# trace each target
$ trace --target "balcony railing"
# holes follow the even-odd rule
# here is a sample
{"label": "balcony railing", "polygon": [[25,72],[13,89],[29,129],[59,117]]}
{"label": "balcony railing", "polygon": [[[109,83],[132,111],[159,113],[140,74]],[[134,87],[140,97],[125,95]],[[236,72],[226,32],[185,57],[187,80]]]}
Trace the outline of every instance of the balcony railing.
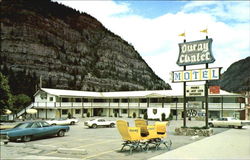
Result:
{"label": "balcony railing", "polygon": [[[162,103],[148,103],[150,104],[144,103],[104,103],[78,102],[36,102],[31,105],[35,108],[41,108],[45,109],[46,108],[50,109],[57,108],[120,108],[124,109],[131,108],[146,109],[148,105],[151,107],[161,108],[162,107]],[[210,110],[216,109],[217,110],[221,110],[222,108],[226,110],[227,109],[243,109],[245,108],[245,104],[243,103],[222,103],[224,104],[218,103],[209,103],[208,105]],[[170,107],[172,109],[183,109],[183,103],[164,103],[164,108]],[[205,103],[202,105],[205,106]],[[223,108],[222,106],[223,104]]]}

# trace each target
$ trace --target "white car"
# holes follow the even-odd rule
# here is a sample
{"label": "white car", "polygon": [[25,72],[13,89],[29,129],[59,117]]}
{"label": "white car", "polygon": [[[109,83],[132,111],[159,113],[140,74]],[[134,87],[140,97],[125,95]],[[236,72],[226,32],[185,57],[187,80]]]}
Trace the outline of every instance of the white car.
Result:
{"label": "white car", "polygon": [[89,127],[90,128],[97,128],[98,126],[102,126],[111,127],[111,128],[115,127],[115,123],[117,122],[113,121],[110,121],[100,118],[96,119],[94,119],[87,121],[84,122],[84,125]]}
{"label": "white car", "polygon": [[209,121],[208,123],[210,127],[229,127],[233,128],[238,127],[236,128],[241,128],[245,125],[250,125],[250,121],[239,120],[233,117],[221,117],[223,118],[219,118],[218,120]]}
{"label": "white car", "polygon": [[78,119],[74,118],[69,118],[71,119],[67,118],[62,118],[58,119],[48,120],[45,121],[51,125],[73,125],[77,123],[78,123]]}

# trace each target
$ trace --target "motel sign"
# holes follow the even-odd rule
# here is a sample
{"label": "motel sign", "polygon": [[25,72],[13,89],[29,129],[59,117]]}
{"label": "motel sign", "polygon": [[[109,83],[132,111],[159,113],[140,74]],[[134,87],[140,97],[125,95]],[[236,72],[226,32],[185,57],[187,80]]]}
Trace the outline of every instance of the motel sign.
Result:
{"label": "motel sign", "polygon": [[[206,117],[205,119],[206,123],[206,128],[208,128],[208,81],[211,80],[216,80],[220,79],[220,72],[221,68],[217,67],[218,68],[209,68],[207,64],[212,63],[216,60],[215,59],[212,54],[212,41],[213,41],[210,37],[210,40],[206,35],[206,39],[196,41],[186,42],[185,38],[183,43],[179,43],[179,56],[177,61],[177,65],[182,66],[184,67],[182,71],[173,71],[171,76],[173,82],[183,82],[183,98],[184,96],[183,105],[184,114],[183,121],[183,126],[186,127],[186,117],[188,113],[186,107],[187,100],[186,97],[194,97],[199,96],[203,97],[204,96],[205,103]],[[186,66],[193,65],[197,65],[200,64],[205,64],[207,68],[203,69],[200,69],[186,70]],[[187,81],[188,82],[194,82],[197,81],[206,81],[205,85],[203,86],[186,86]]]}
{"label": "motel sign", "polygon": [[218,80],[220,77],[220,72],[221,68],[209,68],[205,69],[198,69],[192,70],[174,71],[172,73],[172,78],[173,82],[186,82],[197,81],[214,80]]}
{"label": "motel sign", "polygon": [[210,38],[211,39],[207,39],[196,41],[181,43],[179,45],[179,56],[177,62],[178,66],[195,65],[200,64],[213,63],[215,60],[212,54],[212,48],[211,50],[212,43],[212,39]]}

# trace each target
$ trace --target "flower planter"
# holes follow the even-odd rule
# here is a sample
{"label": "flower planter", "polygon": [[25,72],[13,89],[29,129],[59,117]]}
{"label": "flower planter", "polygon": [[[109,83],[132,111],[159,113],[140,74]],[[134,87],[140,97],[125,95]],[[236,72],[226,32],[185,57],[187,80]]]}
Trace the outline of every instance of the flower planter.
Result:
{"label": "flower planter", "polygon": [[213,129],[211,128],[207,129],[199,128],[175,128],[175,134],[178,135],[193,136],[197,136],[195,135],[201,136],[205,136],[207,137],[213,135]]}

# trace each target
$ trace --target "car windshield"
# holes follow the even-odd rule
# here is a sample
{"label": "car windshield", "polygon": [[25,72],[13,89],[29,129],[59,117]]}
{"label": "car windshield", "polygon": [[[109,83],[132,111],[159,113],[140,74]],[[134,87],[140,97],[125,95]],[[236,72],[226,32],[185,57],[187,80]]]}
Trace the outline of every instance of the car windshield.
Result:
{"label": "car windshield", "polygon": [[21,123],[17,124],[14,128],[27,128],[32,127],[30,126],[34,123]]}

